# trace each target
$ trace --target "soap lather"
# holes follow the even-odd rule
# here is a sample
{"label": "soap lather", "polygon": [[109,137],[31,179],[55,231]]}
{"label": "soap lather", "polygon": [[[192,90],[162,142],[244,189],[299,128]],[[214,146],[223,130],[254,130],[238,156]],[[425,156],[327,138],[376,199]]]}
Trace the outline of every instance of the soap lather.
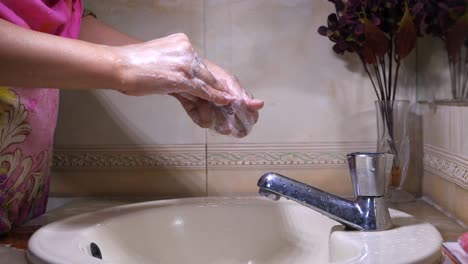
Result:
{"label": "soap lather", "polygon": [[[249,134],[257,120],[256,121],[255,117],[247,112],[249,111],[245,105],[242,100],[234,100],[231,104],[224,106],[218,106],[212,105],[212,113],[213,117],[212,129],[215,130],[214,127],[217,121],[216,119],[218,118],[217,114],[223,114],[223,119],[227,121],[225,125],[228,126],[229,130],[233,131],[232,135],[239,138],[243,137]],[[216,109],[219,109],[218,113],[216,113]]]}

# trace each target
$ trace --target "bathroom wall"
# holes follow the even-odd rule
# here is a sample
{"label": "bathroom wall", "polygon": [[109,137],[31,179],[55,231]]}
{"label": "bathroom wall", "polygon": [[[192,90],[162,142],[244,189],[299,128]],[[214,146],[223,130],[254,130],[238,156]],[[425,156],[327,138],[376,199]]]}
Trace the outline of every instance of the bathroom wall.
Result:
{"label": "bathroom wall", "polygon": [[422,183],[423,195],[449,214],[468,225],[468,106],[468,102],[452,102],[434,103],[435,100],[452,98],[447,54],[443,42],[438,39],[430,37],[426,37],[418,40],[417,53],[417,66],[418,70],[417,79],[417,98],[422,102],[420,110],[423,116],[424,172]]}
{"label": "bathroom wall", "polygon": [[468,225],[468,114],[468,104],[456,106],[437,106],[431,109],[426,105],[424,120],[424,165],[423,192],[428,198],[458,219]]}
{"label": "bathroom wall", "polygon": [[[331,41],[317,34],[317,28],[324,23],[333,6],[326,0],[103,0],[98,1],[88,0],[84,4],[96,13],[98,18],[133,36],[146,40],[184,31],[191,39],[198,52],[236,74],[246,88],[257,97],[265,100],[265,107],[260,113],[260,119],[250,135],[242,139],[216,135],[193,124],[175,100],[168,96],[128,97],[111,91],[84,92],[80,91],[64,91],[61,95],[61,106],[57,129],[52,184],[52,196],[84,195],[150,195],[159,197],[256,194],[256,181],[263,173],[273,170],[339,194],[351,195],[351,186],[344,158],[347,152],[375,150],[376,130],[373,89],[356,56],[351,55],[339,56],[333,53]],[[415,56],[411,56],[405,63],[401,79],[400,97],[414,99],[415,75]],[[408,188],[417,192],[418,185],[417,166],[413,167]]]}
{"label": "bathroom wall", "polygon": [[417,97],[419,101],[432,102],[436,100],[442,100],[451,99],[450,73],[447,55],[444,44],[441,40],[430,36],[424,36],[426,37],[419,38],[417,44],[417,67],[418,71],[417,78]]}

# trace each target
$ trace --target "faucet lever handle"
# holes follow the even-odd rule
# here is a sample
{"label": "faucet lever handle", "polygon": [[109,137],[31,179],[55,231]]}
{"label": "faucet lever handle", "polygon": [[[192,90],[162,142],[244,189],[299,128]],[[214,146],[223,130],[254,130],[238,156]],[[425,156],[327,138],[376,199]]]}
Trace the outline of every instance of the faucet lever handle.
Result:
{"label": "faucet lever handle", "polygon": [[386,166],[390,163],[385,160],[393,157],[391,156],[387,156],[383,153],[371,153],[355,152],[347,155],[347,159],[350,171],[355,196],[379,197],[384,196],[386,191],[387,179]]}

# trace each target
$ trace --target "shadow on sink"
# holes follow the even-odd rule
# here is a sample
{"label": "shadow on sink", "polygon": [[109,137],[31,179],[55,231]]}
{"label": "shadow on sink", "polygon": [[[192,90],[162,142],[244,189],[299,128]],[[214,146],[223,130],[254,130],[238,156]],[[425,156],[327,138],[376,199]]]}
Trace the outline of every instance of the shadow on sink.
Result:
{"label": "shadow on sink", "polygon": [[362,257],[365,253],[365,249],[364,245],[352,240],[348,237],[343,235],[343,232],[356,232],[354,231],[346,231],[345,226],[341,225],[337,225],[332,227],[329,239],[329,261],[332,263],[352,263]]}

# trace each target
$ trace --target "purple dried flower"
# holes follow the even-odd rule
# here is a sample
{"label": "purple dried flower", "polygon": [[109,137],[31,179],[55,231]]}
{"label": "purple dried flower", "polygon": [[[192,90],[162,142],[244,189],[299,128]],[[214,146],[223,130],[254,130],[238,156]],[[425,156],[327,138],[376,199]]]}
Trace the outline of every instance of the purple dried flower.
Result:
{"label": "purple dried flower", "polygon": [[[337,53],[342,54],[346,51],[351,52],[357,52],[361,57],[364,56],[364,49],[368,49],[365,52],[372,52],[368,55],[374,56],[371,54],[382,47],[364,47],[364,45],[371,43],[377,43],[382,44],[385,40],[366,42],[366,37],[375,38],[382,38],[381,34],[377,31],[382,31],[390,41],[394,41],[394,37],[400,30],[401,22],[407,6],[408,6],[411,19],[410,24],[406,23],[405,25],[410,26],[415,25],[416,31],[421,36],[420,29],[426,15],[424,11],[424,0],[328,0],[335,5],[336,12],[329,15],[327,21],[327,26],[321,26],[318,30],[319,34],[329,37],[331,41],[336,43],[332,49]],[[372,23],[367,26],[376,26],[378,30],[374,29],[365,34],[366,20]],[[412,42],[405,46],[411,51],[413,48],[413,36],[407,40]],[[413,30],[407,30],[404,32],[413,32]],[[400,41],[405,41],[405,39],[400,38]],[[370,59],[366,61],[376,61]]]}
{"label": "purple dried flower", "polygon": [[456,21],[466,13],[467,9],[468,1],[464,0],[426,0],[424,5],[424,9],[426,13],[425,20],[426,26],[426,33],[439,38],[445,39],[448,32],[451,27],[455,25]]}
{"label": "purple dried flower", "polygon": [[424,7],[427,11],[427,15],[424,22],[427,24],[426,32],[431,35],[440,38],[445,42],[450,62],[458,59],[461,47],[468,42],[468,1],[464,0],[427,0]]}

